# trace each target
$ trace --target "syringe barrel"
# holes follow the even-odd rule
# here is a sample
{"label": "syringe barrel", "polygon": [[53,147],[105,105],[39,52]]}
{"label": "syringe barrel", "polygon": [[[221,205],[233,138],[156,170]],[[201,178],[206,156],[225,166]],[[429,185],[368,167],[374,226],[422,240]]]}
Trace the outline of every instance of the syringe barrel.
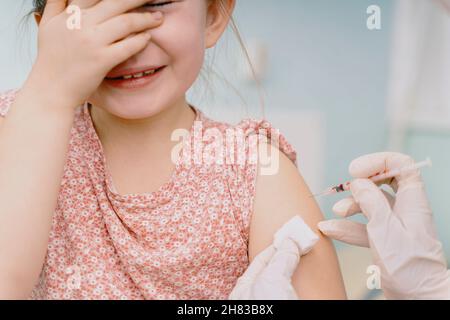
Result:
{"label": "syringe barrel", "polygon": [[432,163],[430,158],[428,158],[424,161],[420,162],[409,165],[406,166],[401,168],[389,170],[388,172],[378,175],[370,179],[374,182],[378,182],[391,178],[395,177],[407,172],[420,169],[421,168],[428,166],[432,166]]}

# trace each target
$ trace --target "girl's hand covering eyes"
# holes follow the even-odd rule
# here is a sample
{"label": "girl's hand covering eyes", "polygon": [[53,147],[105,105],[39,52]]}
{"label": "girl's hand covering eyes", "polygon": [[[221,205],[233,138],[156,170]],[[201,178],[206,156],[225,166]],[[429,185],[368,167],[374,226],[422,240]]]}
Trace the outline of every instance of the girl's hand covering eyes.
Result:
{"label": "girl's hand covering eyes", "polygon": [[[90,95],[97,89],[109,71],[119,64],[125,61],[145,48],[151,38],[149,31],[161,25],[163,19],[162,15],[158,18],[156,12],[138,12],[134,11],[150,2],[147,0],[106,1],[96,0],[74,0],[70,4],[74,11],[66,12],[66,0],[48,0],[39,26],[38,37],[38,56],[25,86],[36,86],[48,93],[49,89],[41,86],[52,86],[51,95],[60,95],[60,99],[74,108],[85,102]],[[174,1],[160,1],[156,3],[150,3],[153,6],[165,6]]]}

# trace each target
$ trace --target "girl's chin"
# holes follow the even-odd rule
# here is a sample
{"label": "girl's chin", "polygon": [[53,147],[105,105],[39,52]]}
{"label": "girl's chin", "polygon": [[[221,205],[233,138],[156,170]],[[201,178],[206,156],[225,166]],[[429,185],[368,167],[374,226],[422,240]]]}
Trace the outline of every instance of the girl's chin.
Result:
{"label": "girl's chin", "polygon": [[136,105],[132,106],[122,106],[111,109],[112,108],[108,108],[108,112],[120,118],[128,120],[138,120],[148,118],[154,116],[160,112],[159,108],[152,108],[152,105],[147,104],[140,106]]}
{"label": "girl's chin", "polygon": [[150,101],[139,101],[135,99],[120,99],[107,99],[110,101],[115,101],[112,103],[108,103],[108,101],[100,102],[91,101],[92,105],[101,107],[105,111],[116,117],[127,120],[138,120],[148,118],[153,116],[159,113],[162,108],[159,104],[153,103]]}

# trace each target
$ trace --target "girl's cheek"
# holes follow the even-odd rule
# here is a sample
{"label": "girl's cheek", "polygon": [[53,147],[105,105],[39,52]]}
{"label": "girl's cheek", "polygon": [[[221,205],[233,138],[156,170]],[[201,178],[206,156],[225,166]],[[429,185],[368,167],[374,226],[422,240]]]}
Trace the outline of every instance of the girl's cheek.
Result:
{"label": "girl's cheek", "polygon": [[187,64],[200,59],[203,60],[204,50],[204,34],[205,30],[201,27],[200,23],[194,23],[190,21],[182,19],[174,19],[166,21],[158,28],[152,32],[152,38],[155,45],[156,45],[167,54],[172,62],[179,62],[186,61]]}
{"label": "girl's cheek", "polygon": [[199,43],[203,41],[205,31],[206,17],[204,10],[202,12],[201,6],[194,5],[193,8],[183,7],[174,12],[166,13],[163,12],[164,16],[164,20],[161,26],[160,26],[152,31],[154,41],[160,41],[171,42],[185,46],[199,45]]}

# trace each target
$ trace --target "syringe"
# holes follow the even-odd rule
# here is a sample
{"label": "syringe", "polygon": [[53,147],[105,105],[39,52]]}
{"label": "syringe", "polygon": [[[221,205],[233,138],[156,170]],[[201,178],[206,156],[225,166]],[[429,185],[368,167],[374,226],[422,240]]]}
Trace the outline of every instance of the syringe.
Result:
{"label": "syringe", "polygon": [[[372,182],[377,183],[395,177],[406,172],[419,169],[425,167],[432,167],[432,162],[430,158],[428,158],[424,161],[420,162],[400,168],[391,170],[374,176],[369,178]],[[332,187],[328,188],[321,193],[313,195],[311,196],[314,197],[325,196],[339,193],[349,191],[351,182],[345,182],[345,183]]]}

